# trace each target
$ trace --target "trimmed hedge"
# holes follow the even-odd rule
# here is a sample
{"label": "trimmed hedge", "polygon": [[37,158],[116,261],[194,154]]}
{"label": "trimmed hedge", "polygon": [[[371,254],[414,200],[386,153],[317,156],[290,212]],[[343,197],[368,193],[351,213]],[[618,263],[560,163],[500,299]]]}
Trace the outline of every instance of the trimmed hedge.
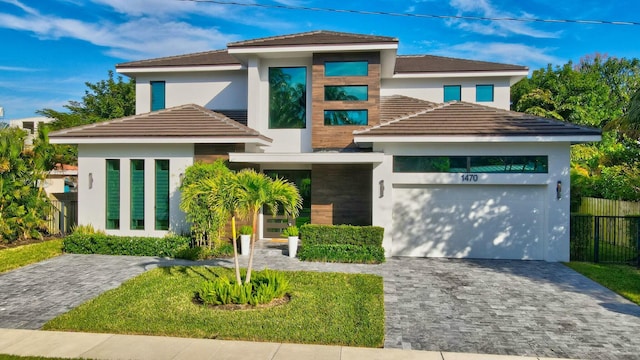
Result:
{"label": "trimmed hedge", "polygon": [[68,253],[87,254],[119,255],[173,257],[180,251],[189,247],[190,239],[186,237],[178,236],[169,236],[161,238],[148,237],[119,236],[100,234],[71,234],[64,239],[63,244],[63,250]]}
{"label": "trimmed hedge", "polygon": [[300,237],[304,246],[309,246],[335,244],[339,244],[365,246],[376,246],[381,247],[382,245],[384,230],[382,227],[372,226],[333,225],[321,225],[307,224],[300,227]]}
{"label": "trimmed hedge", "polygon": [[303,246],[298,253],[299,260],[308,261],[332,262],[351,263],[383,263],[385,259],[384,249],[380,246],[368,245],[363,246],[347,244],[320,244],[322,245]]}

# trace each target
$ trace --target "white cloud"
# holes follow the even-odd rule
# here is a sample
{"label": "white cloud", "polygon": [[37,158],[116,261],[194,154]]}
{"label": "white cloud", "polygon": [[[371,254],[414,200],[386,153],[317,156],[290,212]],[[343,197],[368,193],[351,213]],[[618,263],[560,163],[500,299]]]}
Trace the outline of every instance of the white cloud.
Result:
{"label": "white cloud", "polygon": [[[530,23],[515,21],[491,21],[454,19],[446,22],[451,26],[454,26],[460,29],[485,35],[492,35],[506,37],[512,35],[519,35],[537,38],[556,38],[560,36],[560,32],[550,32],[537,29]],[[450,0],[450,5],[459,11],[456,15],[465,16],[477,16],[491,18],[523,18],[532,17],[531,14],[523,12],[517,14],[495,8],[489,0]]]}
{"label": "white cloud", "polygon": [[40,71],[40,69],[30,68],[23,67],[7,66],[0,65],[0,71],[4,71],[23,72],[31,72]]}
{"label": "white cloud", "polygon": [[548,54],[555,49],[545,48],[540,48],[524,44],[493,42],[491,43],[469,42],[432,50],[431,53],[435,55],[478,60],[521,65],[526,66],[533,70],[545,66],[550,63],[555,64],[566,62],[564,60]]}

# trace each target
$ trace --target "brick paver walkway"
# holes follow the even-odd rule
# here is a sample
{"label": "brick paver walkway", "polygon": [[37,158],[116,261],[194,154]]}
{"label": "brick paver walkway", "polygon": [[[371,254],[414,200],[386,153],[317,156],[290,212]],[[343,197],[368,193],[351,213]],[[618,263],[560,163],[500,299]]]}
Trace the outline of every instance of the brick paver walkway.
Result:
{"label": "brick paver walkway", "polygon": [[[640,355],[640,342],[636,339],[640,331],[640,308],[561,264],[531,261],[469,260],[393,258],[381,265],[306,263],[286,257],[280,250],[262,249],[255,260],[255,268],[372,273],[384,276],[386,322],[385,347],[439,351],[596,359],[637,359]],[[0,327],[36,329],[48,320],[111,288],[117,287],[121,282],[156,266],[192,263],[148,257],[117,257],[94,255],[64,255],[27,267],[0,275]],[[233,266],[233,260],[225,259],[205,262],[210,265]],[[246,267],[247,259],[242,258],[241,265]]]}

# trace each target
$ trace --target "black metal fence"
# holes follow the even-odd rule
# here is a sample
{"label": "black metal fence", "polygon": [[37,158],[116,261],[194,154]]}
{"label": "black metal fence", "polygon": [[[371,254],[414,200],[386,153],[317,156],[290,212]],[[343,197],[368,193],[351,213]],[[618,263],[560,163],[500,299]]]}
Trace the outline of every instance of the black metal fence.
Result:
{"label": "black metal fence", "polygon": [[62,234],[62,235],[70,233],[77,224],[78,214],[78,204],[77,200],[66,200],[68,201],[51,200],[51,212],[47,218],[49,233],[52,234]]}
{"label": "black metal fence", "polygon": [[570,260],[575,261],[634,264],[640,268],[640,216],[597,216],[572,214],[570,218]]}

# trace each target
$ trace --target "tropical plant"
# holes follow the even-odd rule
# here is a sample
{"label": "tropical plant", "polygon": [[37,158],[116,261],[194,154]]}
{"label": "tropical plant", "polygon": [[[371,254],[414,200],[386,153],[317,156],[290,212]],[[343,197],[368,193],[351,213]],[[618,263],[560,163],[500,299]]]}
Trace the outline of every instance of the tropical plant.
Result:
{"label": "tropical plant", "polygon": [[297,226],[289,226],[289,227],[285,229],[282,233],[282,236],[287,237],[295,237],[299,236],[299,230]]}
{"label": "tropical plant", "polygon": [[247,225],[245,225],[241,227],[239,231],[240,235],[251,235],[253,234],[253,230],[251,226]]}
{"label": "tropical plant", "polygon": [[226,277],[219,277],[213,280],[203,282],[200,288],[197,292],[197,297],[203,304],[208,305],[247,304],[254,306],[271,302],[274,299],[284,297],[289,288],[289,282],[283,273],[266,269],[256,273],[253,280],[246,283],[234,282]]}
{"label": "tropical plant", "polygon": [[252,218],[252,223],[253,233],[251,241],[250,254],[245,283],[251,282],[251,275],[256,237],[257,220],[260,209],[264,206],[268,207],[272,214],[277,214],[280,207],[287,214],[296,218],[302,206],[302,199],[296,186],[283,179],[279,178],[272,179],[263,173],[258,173],[252,169],[244,169],[237,173],[238,193],[238,205],[241,210]]}

